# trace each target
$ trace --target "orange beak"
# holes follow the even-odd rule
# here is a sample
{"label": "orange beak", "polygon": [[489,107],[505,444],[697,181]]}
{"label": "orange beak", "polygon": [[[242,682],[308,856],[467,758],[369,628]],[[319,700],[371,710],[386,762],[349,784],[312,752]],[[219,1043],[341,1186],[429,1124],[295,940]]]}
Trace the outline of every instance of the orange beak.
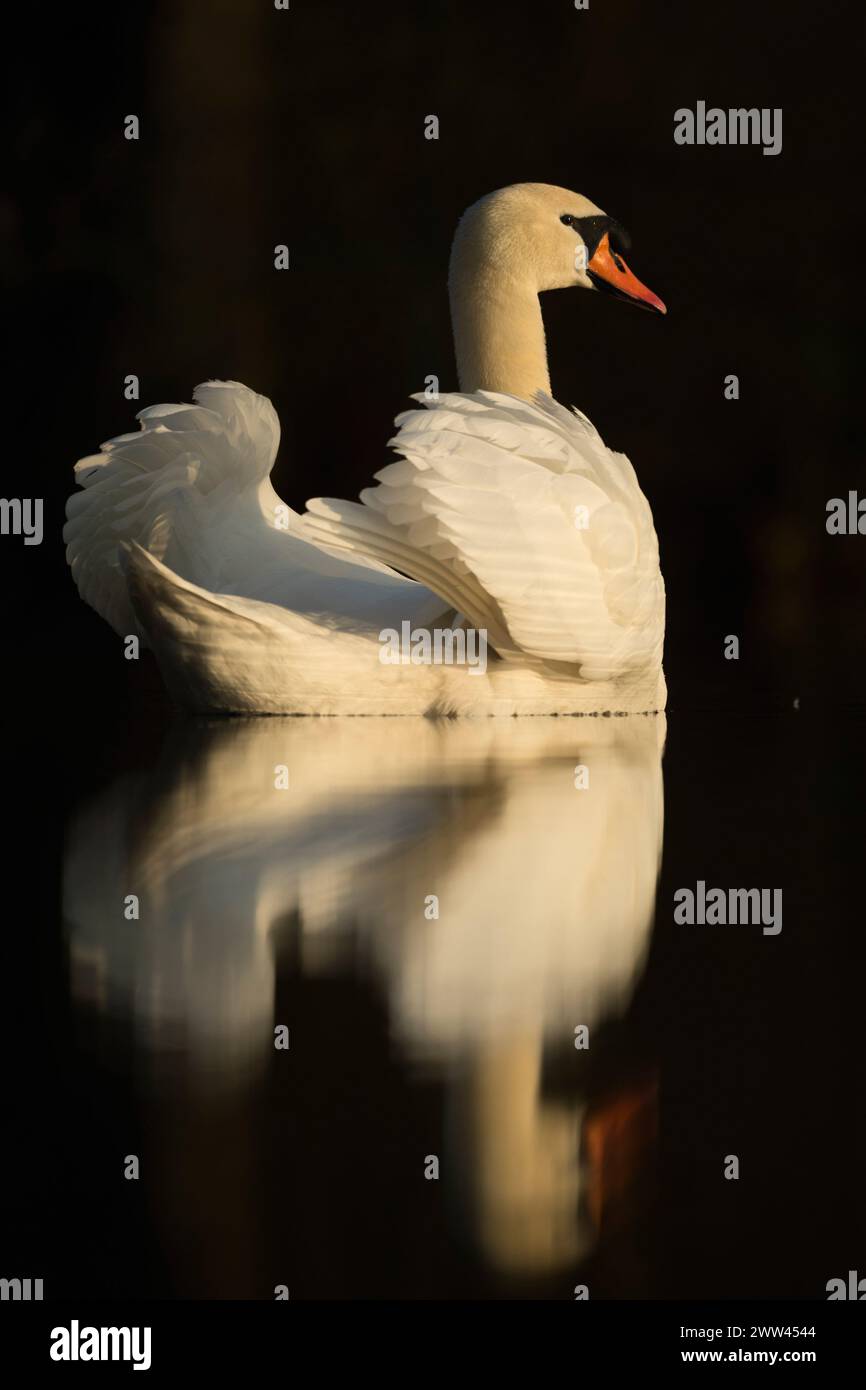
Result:
{"label": "orange beak", "polygon": [[633,275],[620,255],[612,251],[609,244],[609,234],[605,232],[588,264],[587,271],[596,288],[612,293],[639,306],[666,315],[666,305]]}

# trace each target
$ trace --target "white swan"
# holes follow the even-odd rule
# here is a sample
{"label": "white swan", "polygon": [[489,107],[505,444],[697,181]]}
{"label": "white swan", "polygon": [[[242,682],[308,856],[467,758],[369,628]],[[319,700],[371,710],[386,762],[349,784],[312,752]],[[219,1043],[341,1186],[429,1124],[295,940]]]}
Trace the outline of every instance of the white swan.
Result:
{"label": "white swan", "polygon": [[[271,402],[236,382],[210,382],[195,389],[193,405],[162,405],[140,412],[141,431],[121,436],[75,466],[80,491],[68,502],[67,556],[81,594],[121,635],[137,633],[153,648],[167,685],[180,702],[198,711],[327,714],[527,714],[655,711],[664,708],[664,589],[651,513],[628,459],[607,449],[588,419],[551,399],[539,291],[571,286],[604,289],[663,314],[663,303],[636,280],[622,259],[623,230],[585,197],[551,185],[520,184],[497,191],[472,206],[460,221],[452,252],[449,286],[460,388],[399,417],[394,446],[402,458],[382,469],[359,503],[315,499],[300,516],[282,504],[269,481],[280,434]],[[382,664],[382,630],[402,631],[466,626],[486,633],[491,651],[485,672],[460,664]]]}

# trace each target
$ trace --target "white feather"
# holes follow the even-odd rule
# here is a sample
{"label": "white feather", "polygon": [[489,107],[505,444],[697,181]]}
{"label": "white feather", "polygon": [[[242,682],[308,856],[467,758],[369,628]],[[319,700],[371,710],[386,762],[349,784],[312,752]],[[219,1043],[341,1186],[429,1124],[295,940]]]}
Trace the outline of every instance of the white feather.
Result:
{"label": "white feather", "polygon": [[80,460],[74,474],[84,490],[69,498],[64,536],[70,568],[82,597],[122,635],[142,632],[130,602],[123,564],[123,546],[136,542],[179,576],[209,591],[262,600],[302,613],[322,615],[323,625],[376,628],[408,616],[414,621],[433,621],[443,610],[441,599],[362,554],[349,561],[330,553],[326,545],[311,542],[303,518],[280,501],[269,480],[279,441],[279,421],[270,401],[237,382],[209,382],[195,388],[195,406],[159,405],[140,412],[141,433],[127,433],[105,443],[100,454]]}
{"label": "white feather", "polygon": [[479,626],[491,628],[491,640],[502,653],[573,666],[575,678],[599,682],[660,666],[664,627],[664,589],[650,510],[627,457],[609,451],[585,416],[565,411],[540,393],[532,403],[498,393],[477,392],[470,396],[447,395],[425,409],[406,412],[398,418],[399,431],[392,443],[403,458],[377,473],[378,484],[362,492],[363,507],[318,498],[307,504],[310,533],[355,553],[371,554],[432,587]]}

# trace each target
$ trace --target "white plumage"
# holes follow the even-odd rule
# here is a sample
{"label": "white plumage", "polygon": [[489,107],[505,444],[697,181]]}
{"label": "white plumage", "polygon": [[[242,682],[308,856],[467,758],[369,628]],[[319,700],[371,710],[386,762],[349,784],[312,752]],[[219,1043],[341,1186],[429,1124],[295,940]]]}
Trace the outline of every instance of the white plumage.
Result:
{"label": "white plumage", "polygon": [[[381,470],[357,503],[315,498],[302,516],[283,504],[269,481],[279,442],[279,421],[269,401],[237,382],[210,382],[195,388],[193,405],[162,405],[140,412],[141,432],[121,435],[75,467],[82,490],[70,499],[65,537],[69,562],[81,596],[122,635],[137,633],[152,647],[169,687],[180,701],[198,711],[281,713],[559,713],[640,712],[663,708],[664,590],[651,514],[628,458],[608,450],[585,415],[559,407],[548,393],[542,329],[540,350],[526,286],[537,309],[538,272],[518,284],[519,247],[508,241],[512,270],[507,294],[493,293],[477,263],[480,248],[503,273],[496,229],[578,196],[542,185],[519,185],[483,200],[461,223],[452,260],[452,307],[464,388],[399,416],[393,445],[400,457]],[[383,665],[381,634],[408,624],[412,630],[466,626],[485,632],[490,650],[485,673],[458,665]],[[558,217],[555,230],[534,228],[533,255],[549,236],[545,289],[566,228]],[[560,283],[584,283],[572,268]],[[490,308],[502,301],[502,323]]]}
{"label": "white plumage", "polygon": [[269,400],[236,382],[207,382],[195,388],[192,405],[161,405],[139,412],[140,430],[103,443],[100,454],[80,460],[74,474],[84,490],[69,498],[65,531],[68,561],[82,597],[122,635],[140,631],[126,579],[127,545],[139,545],[175,575],[215,594],[241,596],[319,616],[324,623],[356,622],[367,617],[373,623],[402,614],[424,622],[442,611],[442,602],[419,594],[416,587],[363,556],[349,563],[306,539],[302,518],[280,500],[269,481],[280,438],[279,420]]}
{"label": "white plumage", "polygon": [[532,403],[497,393],[445,394],[432,409],[409,411],[398,417],[399,432],[391,442],[403,458],[377,473],[378,486],[362,492],[362,504],[318,500],[308,503],[310,529],[323,540],[380,558],[423,580],[478,627],[488,629],[499,652],[510,657],[570,664],[580,681],[610,681],[660,661],[664,618],[664,596],[651,513],[627,457],[609,452],[585,415],[567,411],[540,393]]}

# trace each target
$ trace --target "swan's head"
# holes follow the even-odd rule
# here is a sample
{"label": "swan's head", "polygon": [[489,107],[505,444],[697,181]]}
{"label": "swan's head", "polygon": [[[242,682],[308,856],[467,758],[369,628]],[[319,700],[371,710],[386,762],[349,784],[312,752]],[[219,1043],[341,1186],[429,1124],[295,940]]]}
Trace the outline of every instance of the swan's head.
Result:
{"label": "swan's head", "polygon": [[466,275],[507,278],[537,291],[573,287],[601,290],[655,312],[666,314],[665,304],[633,275],[623,257],[631,242],[622,226],[583,196],[557,186],[524,182],[498,190],[477,201],[464,214],[457,228],[451,258],[452,283]]}

